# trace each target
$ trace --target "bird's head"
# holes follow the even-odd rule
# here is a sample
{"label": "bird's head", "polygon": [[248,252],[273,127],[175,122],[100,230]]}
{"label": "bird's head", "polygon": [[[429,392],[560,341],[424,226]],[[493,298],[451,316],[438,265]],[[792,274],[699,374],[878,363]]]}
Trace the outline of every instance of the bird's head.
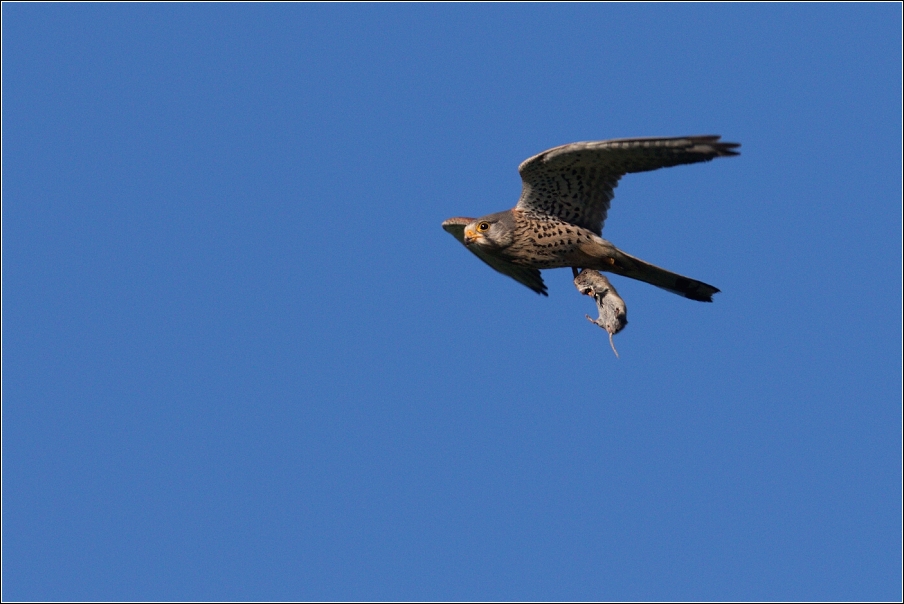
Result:
{"label": "bird's head", "polygon": [[482,217],[471,222],[464,227],[463,242],[466,246],[476,245],[483,249],[492,250],[503,249],[511,245],[514,240],[515,223],[510,210]]}

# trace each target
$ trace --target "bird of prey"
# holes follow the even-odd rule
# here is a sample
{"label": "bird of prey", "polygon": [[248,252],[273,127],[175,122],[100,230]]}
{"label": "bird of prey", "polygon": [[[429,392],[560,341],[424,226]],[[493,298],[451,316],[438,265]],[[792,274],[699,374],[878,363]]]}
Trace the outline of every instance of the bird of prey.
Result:
{"label": "bird of prey", "polygon": [[548,295],[539,270],[571,267],[576,275],[581,268],[610,272],[646,282],[693,300],[709,302],[719,290],[711,285],[670,272],[627,254],[602,237],[602,228],[619,179],[626,174],[685,164],[709,161],[717,157],[738,155],[736,143],[719,142],[720,136],[707,135],[666,138],[639,138],[573,143],[552,148],[526,160],[519,167],[523,187],[520,199],[514,208],[479,218],[458,217],[445,220],[441,226],[482,260],[499,272],[513,278],[539,294]]}

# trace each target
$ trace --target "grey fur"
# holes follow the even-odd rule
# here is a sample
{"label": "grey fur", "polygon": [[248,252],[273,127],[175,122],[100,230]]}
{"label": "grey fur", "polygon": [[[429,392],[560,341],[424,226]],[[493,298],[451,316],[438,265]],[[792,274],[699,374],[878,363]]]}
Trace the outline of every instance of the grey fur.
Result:
{"label": "grey fur", "polygon": [[596,303],[599,315],[598,319],[594,320],[588,314],[586,317],[589,321],[608,331],[610,344],[617,357],[618,353],[614,345],[613,336],[621,331],[627,325],[626,304],[606,277],[597,271],[588,269],[579,273],[574,279],[574,284],[581,294],[593,297]]}

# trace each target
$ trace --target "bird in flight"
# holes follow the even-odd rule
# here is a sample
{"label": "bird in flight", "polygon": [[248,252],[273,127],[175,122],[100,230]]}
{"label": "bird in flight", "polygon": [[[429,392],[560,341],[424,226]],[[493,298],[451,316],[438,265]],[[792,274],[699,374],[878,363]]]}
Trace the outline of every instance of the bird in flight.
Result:
{"label": "bird in flight", "polygon": [[639,138],[573,143],[552,148],[522,162],[518,169],[522,179],[522,195],[514,208],[479,218],[457,217],[443,221],[442,226],[472,252],[497,271],[514,279],[540,294],[549,295],[539,270],[571,267],[576,276],[583,269],[605,271],[643,281],[693,300],[711,302],[713,294],[720,292],[714,286],[668,271],[627,254],[602,237],[602,228],[619,179],[625,174],[648,171],[671,166],[709,161],[715,158],[738,155],[736,143],[720,142],[720,135],[665,138]]}

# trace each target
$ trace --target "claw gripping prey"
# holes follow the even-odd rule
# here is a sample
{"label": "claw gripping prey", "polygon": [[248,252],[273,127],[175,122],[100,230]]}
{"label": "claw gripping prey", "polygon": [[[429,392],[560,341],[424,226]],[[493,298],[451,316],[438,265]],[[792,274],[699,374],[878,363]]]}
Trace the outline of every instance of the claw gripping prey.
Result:
{"label": "claw gripping prey", "polygon": [[608,332],[610,344],[617,358],[619,357],[613,341],[613,336],[618,333],[627,325],[626,304],[606,277],[594,270],[584,270],[580,272],[573,268],[574,284],[581,294],[593,297],[597,305],[599,317],[595,320],[586,314],[587,319]]}

